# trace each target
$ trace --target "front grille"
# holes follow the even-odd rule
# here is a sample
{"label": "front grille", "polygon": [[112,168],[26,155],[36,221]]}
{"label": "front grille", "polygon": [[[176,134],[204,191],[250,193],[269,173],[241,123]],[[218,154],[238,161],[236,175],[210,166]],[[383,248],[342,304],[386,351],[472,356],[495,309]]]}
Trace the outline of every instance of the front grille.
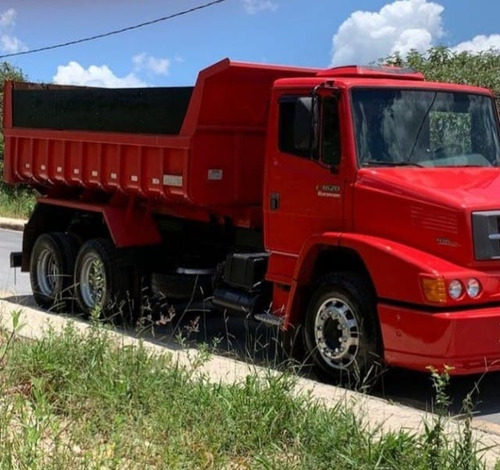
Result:
{"label": "front grille", "polygon": [[472,212],[472,222],[474,242],[474,252],[476,260],[500,259],[500,211],[485,211],[483,212]]}

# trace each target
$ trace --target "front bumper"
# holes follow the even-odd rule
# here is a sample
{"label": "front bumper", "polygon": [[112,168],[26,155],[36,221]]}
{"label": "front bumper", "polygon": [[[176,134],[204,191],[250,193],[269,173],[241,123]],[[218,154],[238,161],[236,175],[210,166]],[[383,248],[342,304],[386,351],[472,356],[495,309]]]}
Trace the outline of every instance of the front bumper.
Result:
{"label": "front bumper", "polygon": [[384,360],[389,365],[424,371],[432,367],[441,372],[448,365],[450,375],[465,375],[500,370],[500,307],[493,307],[447,312],[433,313],[380,303],[378,307],[379,316],[384,347]]}

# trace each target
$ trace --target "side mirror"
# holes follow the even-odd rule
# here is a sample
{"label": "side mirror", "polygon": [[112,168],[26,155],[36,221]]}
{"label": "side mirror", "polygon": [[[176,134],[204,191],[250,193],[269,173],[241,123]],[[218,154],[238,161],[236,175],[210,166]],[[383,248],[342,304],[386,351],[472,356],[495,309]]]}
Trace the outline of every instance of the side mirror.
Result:
{"label": "side mirror", "polygon": [[299,97],[296,103],[294,126],[294,144],[296,149],[307,152],[312,156],[318,144],[318,132],[319,110],[317,95],[313,97]]}

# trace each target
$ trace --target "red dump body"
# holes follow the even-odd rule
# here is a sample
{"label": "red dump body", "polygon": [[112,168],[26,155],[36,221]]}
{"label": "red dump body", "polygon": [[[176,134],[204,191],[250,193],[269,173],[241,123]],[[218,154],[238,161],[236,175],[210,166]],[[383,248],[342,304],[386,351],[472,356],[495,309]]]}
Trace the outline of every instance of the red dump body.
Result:
{"label": "red dump body", "polygon": [[[315,75],[318,70],[236,63],[226,59],[202,71],[194,88],[183,92],[184,107],[176,102],[176,115],[180,128],[178,132],[160,133],[157,122],[143,133],[137,133],[137,126],[129,132],[101,131],[97,121],[94,130],[82,129],[89,121],[110,120],[102,111],[101,94],[96,99],[100,109],[78,123],[65,121],[64,113],[67,108],[74,115],[75,100],[72,95],[80,90],[88,95],[92,89],[9,82],[5,86],[4,127],[6,153],[9,157],[5,162],[5,178],[7,182],[28,182],[39,186],[44,193],[50,194],[59,188],[77,187],[113,193],[121,193],[156,202],[155,210],[180,215],[202,213],[207,210],[222,217],[231,216],[237,225],[252,227],[262,226],[262,204],[265,138],[270,92],[273,83],[277,78]],[[136,90],[136,107],[142,107],[141,98],[147,89]],[[26,109],[42,109],[40,117],[26,116]],[[82,106],[92,113],[92,103],[83,101]],[[165,107],[160,94],[153,105]],[[120,93],[101,89],[95,93]],[[120,101],[111,95],[110,100]],[[17,112],[17,100],[21,111]]]}

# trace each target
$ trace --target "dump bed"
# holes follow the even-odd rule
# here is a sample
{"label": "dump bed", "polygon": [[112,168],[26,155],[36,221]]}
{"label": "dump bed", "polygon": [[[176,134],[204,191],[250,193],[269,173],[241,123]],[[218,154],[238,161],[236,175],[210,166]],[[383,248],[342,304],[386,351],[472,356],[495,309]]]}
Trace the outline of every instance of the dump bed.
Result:
{"label": "dump bed", "polygon": [[59,187],[72,187],[109,193],[118,192],[156,201],[159,208],[179,204],[234,212],[262,205],[262,196],[265,138],[270,92],[273,82],[279,78],[314,75],[318,70],[238,63],[226,59],[200,72],[195,87],[174,88],[106,89],[6,82],[4,97],[4,134],[5,138],[4,177],[10,183],[24,182],[37,186],[49,194]]}

